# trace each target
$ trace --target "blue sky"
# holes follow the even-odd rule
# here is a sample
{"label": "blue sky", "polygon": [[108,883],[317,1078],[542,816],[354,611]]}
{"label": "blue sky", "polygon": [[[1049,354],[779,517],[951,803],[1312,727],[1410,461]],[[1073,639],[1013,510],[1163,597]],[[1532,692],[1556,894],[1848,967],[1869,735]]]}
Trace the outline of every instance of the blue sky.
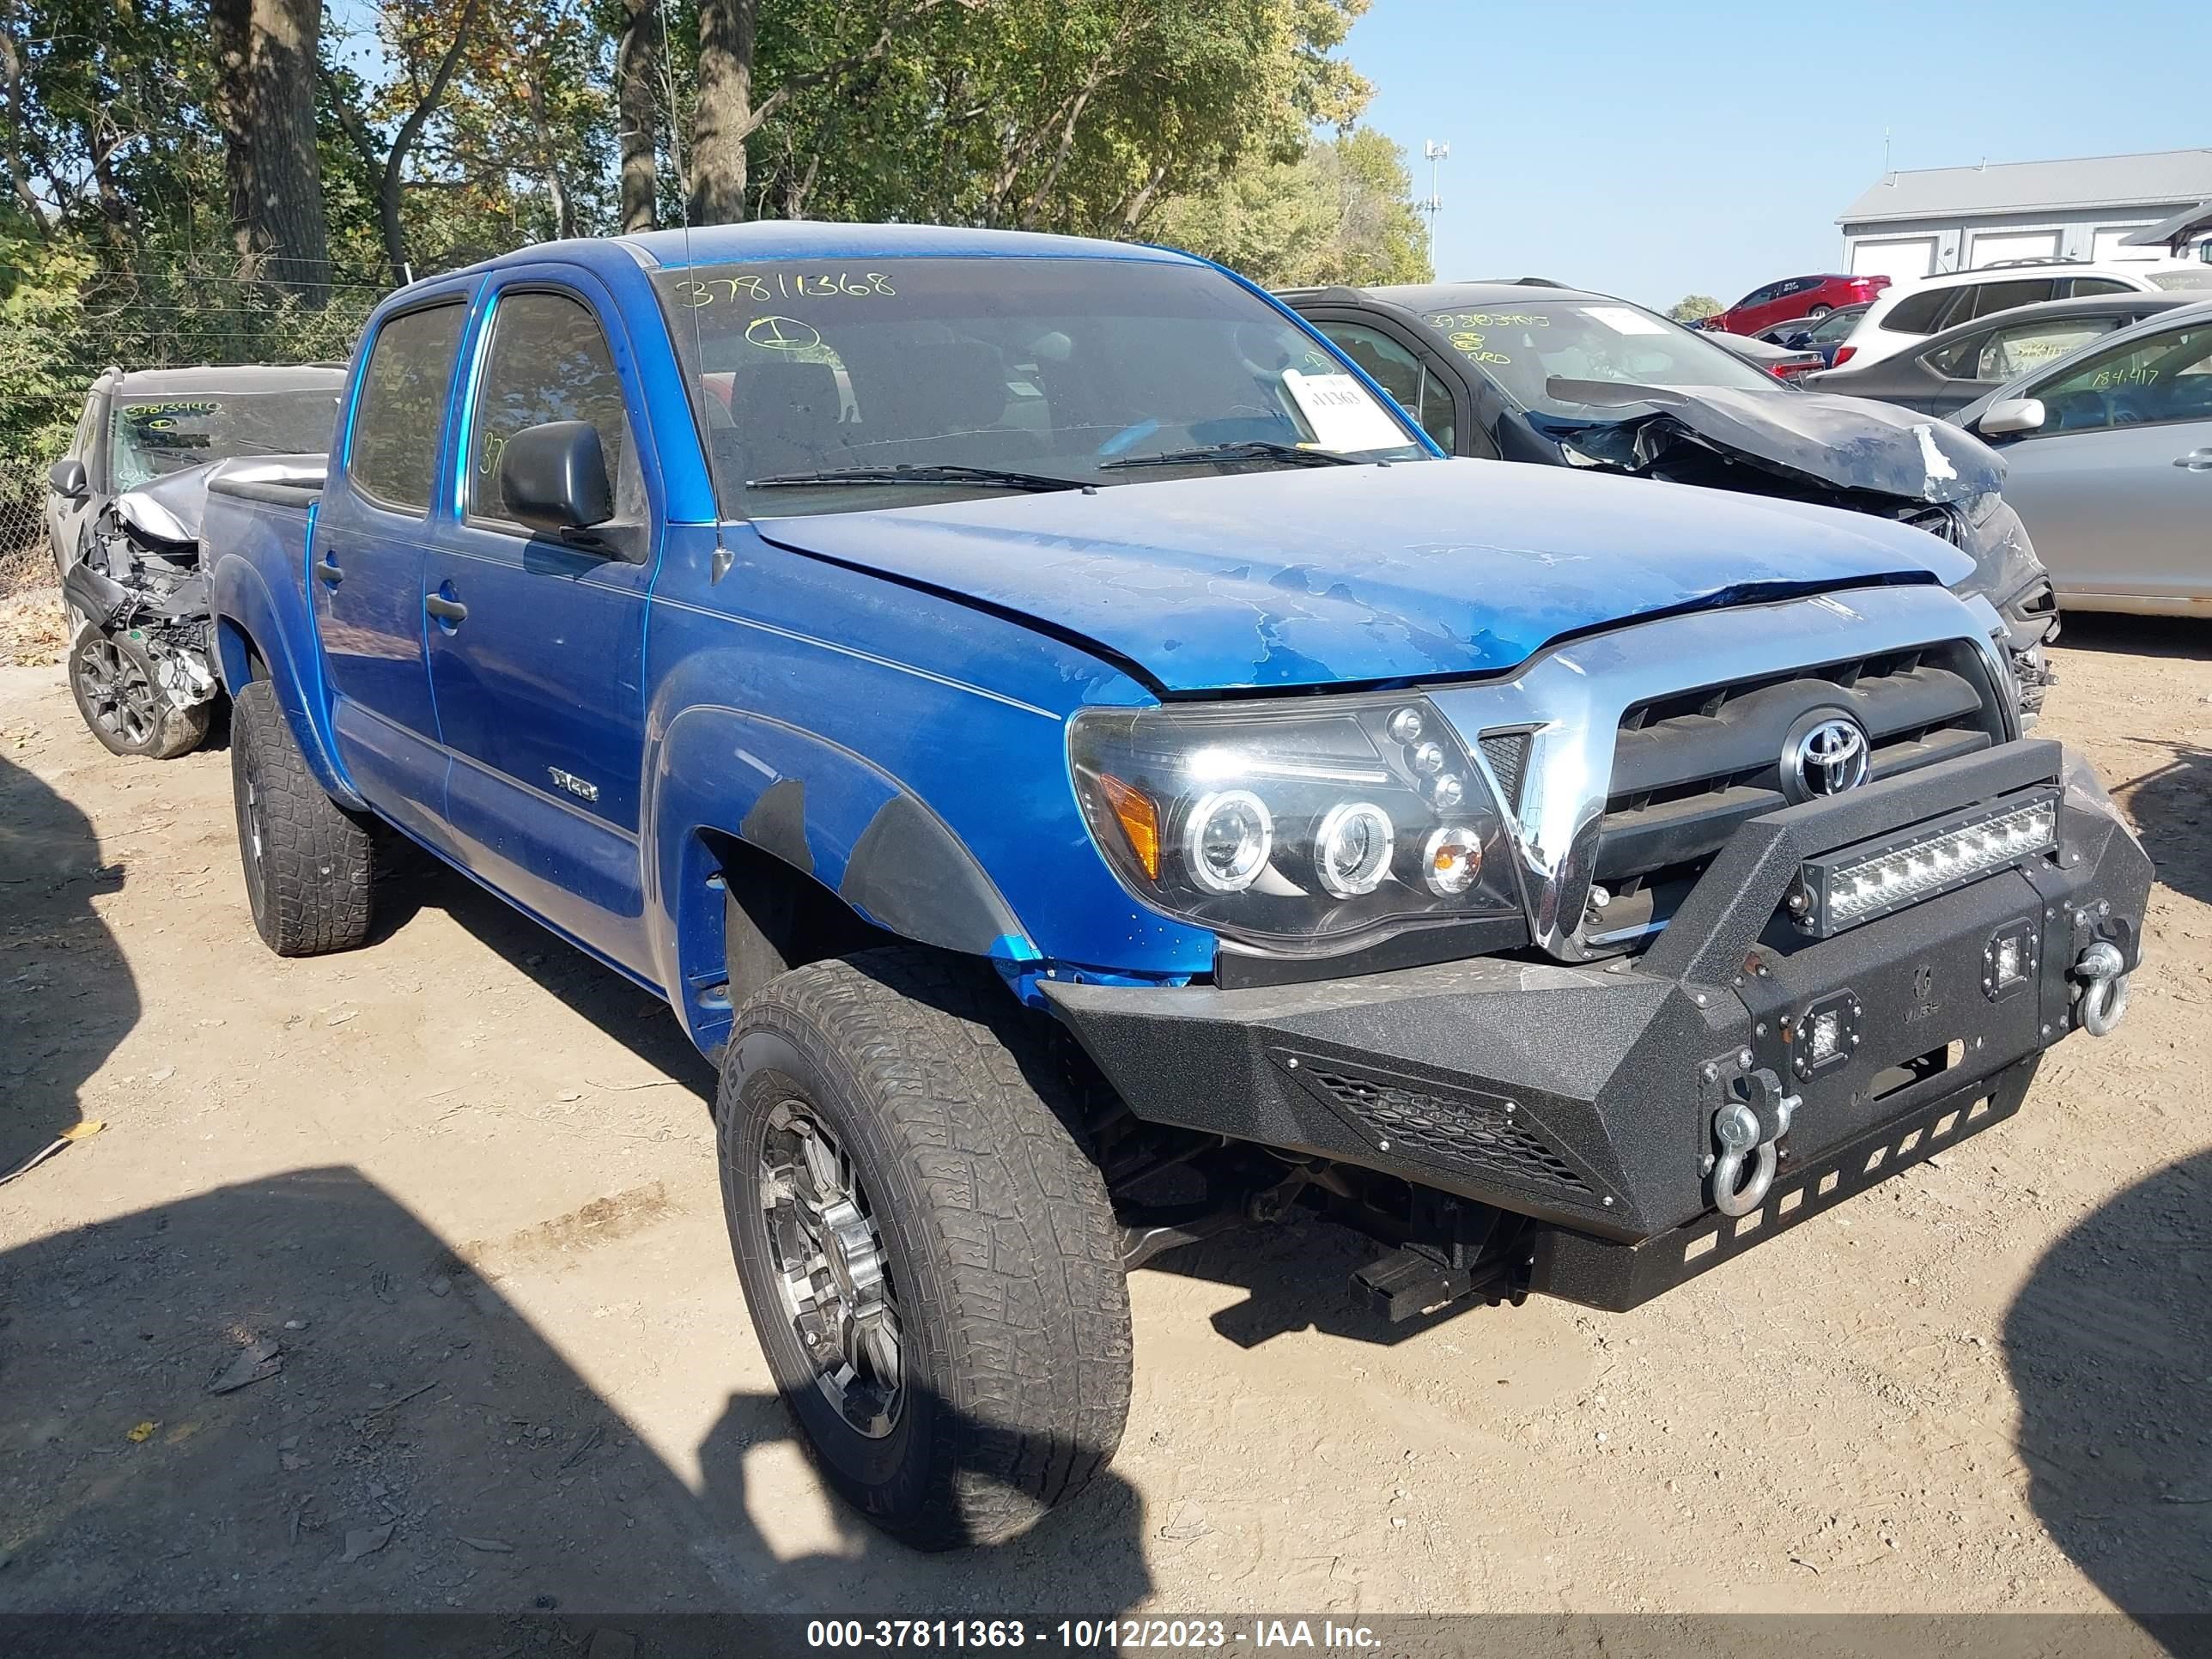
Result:
{"label": "blue sky", "polygon": [[1692,290],[1729,301],[1775,276],[1834,268],[1842,250],[1836,216],[1881,173],[1887,127],[1893,167],[1909,168],[2212,146],[2206,64],[2212,60],[2212,3],[2200,0],[2122,0],[2101,5],[1969,0],[1844,0],[1842,4],[1620,3],[1618,0],[1378,0],[1351,32],[1344,53],[1376,88],[1364,120],[1405,147],[1425,197],[1425,138],[1449,143],[1452,156],[1441,166],[1437,270],[1445,278],[1538,274],[1664,307]]}

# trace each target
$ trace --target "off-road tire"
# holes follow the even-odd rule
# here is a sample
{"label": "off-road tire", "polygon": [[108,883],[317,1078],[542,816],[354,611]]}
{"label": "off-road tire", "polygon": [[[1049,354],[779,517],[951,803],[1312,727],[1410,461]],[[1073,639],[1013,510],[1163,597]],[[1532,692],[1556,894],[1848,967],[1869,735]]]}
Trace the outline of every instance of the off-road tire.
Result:
{"label": "off-road tire", "polygon": [[[1081,1490],[1109,1462],[1122,1433],[1131,1389],[1130,1311],[1116,1226],[1101,1175],[1081,1146],[1071,1098],[1040,1030],[986,967],[939,953],[896,945],[800,967],[767,983],[741,1010],[724,1058],[716,1111],[726,1217],[753,1322],[779,1388],[828,1484],[876,1524],[918,1549],[939,1550],[1004,1540]],[[761,1158],[771,1112],[795,1099],[840,1139],[867,1195],[899,1307],[904,1406],[885,1438],[865,1437],[828,1400],[781,1297],[762,1202]]]}
{"label": "off-road tire", "polygon": [[331,799],[310,772],[269,683],[257,680],[241,689],[234,701],[231,746],[234,792],[245,879],[257,932],[271,951],[282,957],[312,956],[355,948],[365,942],[370,930],[373,848],[368,828]]}
{"label": "off-road tire", "polygon": [[[198,747],[206,737],[213,713],[212,699],[183,708],[172,704],[159,687],[155,664],[144,647],[127,632],[112,635],[88,623],[77,629],[68,657],[67,673],[73,696],[86,727],[104,747],[115,755],[165,760],[179,757]],[[135,720],[118,708],[113,700],[118,690],[115,673],[95,668],[94,654],[110,655],[114,667],[133,678],[141,696]]]}

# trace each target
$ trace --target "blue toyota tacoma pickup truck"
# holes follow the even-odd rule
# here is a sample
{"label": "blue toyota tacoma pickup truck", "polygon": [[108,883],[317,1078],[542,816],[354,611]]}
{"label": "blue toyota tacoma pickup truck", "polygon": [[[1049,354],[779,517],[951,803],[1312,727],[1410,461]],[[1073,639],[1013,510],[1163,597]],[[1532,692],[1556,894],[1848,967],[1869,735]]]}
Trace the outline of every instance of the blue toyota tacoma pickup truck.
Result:
{"label": "blue toyota tacoma pickup truck", "polygon": [[757,223],[535,248],[400,290],[365,329],[329,459],[214,483],[204,524],[246,881],[258,931],[284,955],[362,945],[387,829],[416,841],[668,1004],[719,1073],[722,1192],[738,1267],[766,1358],[831,1484],[893,1533],[927,1547],[1004,1536],[1083,1485],[1115,1449],[1131,1387],[1127,1269],[1214,1229],[1312,1209],[1383,1243],[1358,1282],[1394,1317],[1538,1292],[1622,1310],[1714,1267],[2019,1109],[2045,1048],[2122,1015],[2152,870],[2092,775],[2054,743],[2022,738],[1998,617],[1948,590],[1966,562],[1922,531],[1820,507],[1445,457],[1328,342],[1248,283],[1176,252],[1006,233]]}

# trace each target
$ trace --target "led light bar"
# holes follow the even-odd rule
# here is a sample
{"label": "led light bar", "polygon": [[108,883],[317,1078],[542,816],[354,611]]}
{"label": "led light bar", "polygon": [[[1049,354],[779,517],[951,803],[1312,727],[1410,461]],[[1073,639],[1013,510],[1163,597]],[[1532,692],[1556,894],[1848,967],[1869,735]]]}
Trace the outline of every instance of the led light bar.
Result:
{"label": "led light bar", "polygon": [[2057,846],[2057,800],[2055,793],[2040,793],[2028,799],[2014,796],[1879,847],[1851,848],[1804,861],[1788,911],[1799,928],[1824,938],[2053,851]]}

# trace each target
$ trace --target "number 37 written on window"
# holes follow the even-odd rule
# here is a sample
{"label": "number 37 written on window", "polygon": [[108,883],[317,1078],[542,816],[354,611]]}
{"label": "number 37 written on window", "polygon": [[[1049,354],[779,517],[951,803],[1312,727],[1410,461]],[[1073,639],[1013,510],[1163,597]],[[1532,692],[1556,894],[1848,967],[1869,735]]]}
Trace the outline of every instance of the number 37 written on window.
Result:
{"label": "number 37 written on window", "polygon": [[782,298],[896,296],[896,290],[886,273],[877,271],[854,273],[844,271],[825,272],[775,270],[716,278],[688,280],[674,284],[688,308],[698,308],[744,298],[757,301]]}

